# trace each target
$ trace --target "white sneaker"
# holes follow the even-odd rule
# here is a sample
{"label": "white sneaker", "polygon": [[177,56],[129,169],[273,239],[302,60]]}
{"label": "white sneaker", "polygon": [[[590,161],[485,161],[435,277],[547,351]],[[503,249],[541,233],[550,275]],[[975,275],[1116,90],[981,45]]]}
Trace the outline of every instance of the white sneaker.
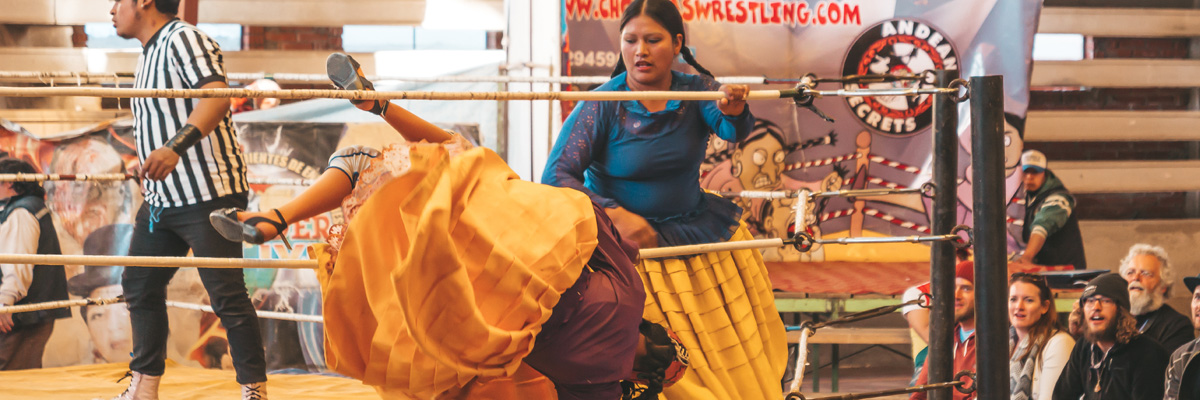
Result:
{"label": "white sneaker", "polygon": [[267,400],[267,395],[266,382],[261,382],[255,383],[241,385],[242,399],[245,400]]}
{"label": "white sneaker", "polygon": [[121,380],[125,379],[126,377],[131,378],[130,384],[126,390],[121,394],[110,400],[158,400],[158,387],[162,376],[152,376],[133,371],[129,371]]}

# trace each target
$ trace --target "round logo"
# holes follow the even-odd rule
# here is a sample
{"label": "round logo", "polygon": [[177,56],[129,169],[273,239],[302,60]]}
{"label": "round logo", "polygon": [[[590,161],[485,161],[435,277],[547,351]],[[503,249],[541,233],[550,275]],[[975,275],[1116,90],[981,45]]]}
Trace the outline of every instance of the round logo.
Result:
{"label": "round logo", "polygon": [[[850,49],[843,64],[843,75],[892,74],[919,74],[927,70],[958,70],[956,51],[948,39],[926,23],[908,19],[893,19],[874,25],[859,36]],[[865,125],[876,132],[893,136],[908,136],[922,131],[932,125],[932,95],[907,96],[846,97],[845,101],[857,118]],[[843,86],[846,90],[868,89],[885,89],[935,86],[924,81],[897,81],[868,84],[848,83]]]}

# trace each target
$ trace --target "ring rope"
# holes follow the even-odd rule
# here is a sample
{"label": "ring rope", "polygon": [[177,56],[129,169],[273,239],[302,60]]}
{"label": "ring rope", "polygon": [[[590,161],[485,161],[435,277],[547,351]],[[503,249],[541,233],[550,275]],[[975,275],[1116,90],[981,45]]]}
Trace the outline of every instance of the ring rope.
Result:
{"label": "ring rope", "polygon": [[[52,301],[40,303],[0,307],[0,314],[11,314],[84,306],[100,306],[125,302],[124,296],[109,298],[88,298],[73,300]],[[315,315],[255,310],[260,318],[305,322],[323,323],[323,316]],[[166,305],[170,307],[210,312],[214,312],[211,306],[167,300]]]}
{"label": "ring rope", "polygon": [[733,197],[755,199],[764,199],[771,200],[776,199],[791,198],[796,196],[796,191],[785,190],[783,191],[727,191],[717,192],[720,196],[729,198]]}
{"label": "ring rope", "polygon": [[[871,392],[853,393],[820,397],[808,398],[804,396],[797,390],[793,390],[785,396],[785,400],[855,400],[929,391],[947,388],[954,388],[960,392],[969,393],[974,391],[974,385],[964,389],[968,381],[957,378],[958,380],[948,382],[928,384],[896,389],[890,389]],[[961,371],[957,376],[962,376],[965,371]]]}
{"label": "ring rope", "polygon": [[[72,96],[118,98],[271,98],[296,100],[322,98],[356,100],[496,100],[505,101],[530,100],[591,101],[671,100],[695,101],[724,99],[727,94],[717,91],[574,91],[552,92],[444,92],[422,91],[361,91],[325,89],[257,90],[233,88],[201,89],[148,89],[81,87],[0,87],[0,97],[49,97]],[[806,88],[784,90],[752,90],[745,94],[745,100],[761,100],[787,98],[796,98],[802,96],[837,96],[841,97],[858,96],[902,95],[906,92],[910,95],[925,94],[917,90],[927,91],[933,90],[951,93],[949,89],[870,89],[823,91]]]}
{"label": "ring rope", "polygon": [[82,306],[105,305],[124,302],[124,298],[121,296],[110,298],[88,298],[73,300],[52,301],[48,302],[0,307],[0,314],[10,314],[39,311],[54,309]]}
{"label": "ring rope", "polygon": [[[94,174],[28,174],[19,173],[15,174],[0,174],[0,182],[34,182],[57,181],[112,181],[137,180],[136,176],[130,174],[116,173]],[[282,178],[247,178],[248,184],[275,185],[311,186],[316,180],[298,178],[294,179]]]}
{"label": "ring rope", "polygon": [[[301,322],[323,323],[323,315],[317,315],[280,312],[271,311],[256,310],[257,315],[261,318]],[[215,313],[211,306],[207,305],[189,303],[167,300],[166,305],[170,307],[200,311]]]}
{"label": "ring rope", "polygon": [[[373,81],[398,81],[420,83],[537,83],[564,84],[601,84],[613,79],[608,76],[478,76],[456,75],[427,77],[371,75],[367,79]],[[771,78],[760,76],[724,76],[714,78],[717,82],[728,84],[776,84],[855,83],[861,84],[915,80],[921,80],[924,74],[881,74],[853,75],[831,78],[819,78],[812,74],[808,74],[800,79]],[[65,78],[75,79],[78,84],[132,80],[135,75],[131,72],[103,73],[60,71],[0,71],[0,80],[38,80],[44,83],[46,79]],[[233,73],[227,73],[227,79],[231,81],[252,81],[260,79],[270,79],[281,82],[329,82],[329,77],[324,74],[272,73],[257,72],[253,73]]]}
{"label": "ring rope", "polygon": [[0,254],[0,264],[65,265],[118,266],[161,267],[235,268],[294,269],[316,269],[318,265],[317,260],[287,259],[252,259],[230,258],[194,257],[162,257],[128,256],[72,255],[6,254]]}
{"label": "ring rope", "polygon": [[917,305],[924,308],[929,308],[932,303],[923,297],[895,305],[882,306],[856,313],[832,320],[816,323],[806,321],[798,326],[786,326],[786,331],[801,331],[799,346],[799,353],[794,368],[794,374],[790,391],[798,392],[803,380],[804,368],[807,363],[807,338],[816,333],[816,330],[824,327],[854,322],[890,314],[901,308],[911,305]]}

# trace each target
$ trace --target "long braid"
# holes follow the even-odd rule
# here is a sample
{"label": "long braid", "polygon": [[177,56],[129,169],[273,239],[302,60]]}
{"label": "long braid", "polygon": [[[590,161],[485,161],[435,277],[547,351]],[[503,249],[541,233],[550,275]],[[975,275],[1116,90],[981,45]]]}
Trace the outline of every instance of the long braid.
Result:
{"label": "long braid", "polygon": [[714,77],[713,74],[699,64],[694,57],[690,49],[685,45],[682,48],[681,53],[685,61],[700,73],[707,76],[711,78]]}
{"label": "long braid", "polygon": [[615,77],[620,74],[626,72],[626,69],[623,58],[623,54],[621,54],[616,62],[616,66],[610,76],[610,78]]}

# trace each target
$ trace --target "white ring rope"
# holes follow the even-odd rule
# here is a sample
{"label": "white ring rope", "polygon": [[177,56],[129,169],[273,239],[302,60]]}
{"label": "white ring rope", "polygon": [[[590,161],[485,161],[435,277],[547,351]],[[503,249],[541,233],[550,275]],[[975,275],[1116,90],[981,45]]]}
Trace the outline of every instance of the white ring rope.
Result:
{"label": "white ring rope", "polygon": [[795,191],[784,191],[725,191],[719,192],[720,196],[725,197],[734,197],[754,199],[763,199],[770,200],[797,197]]}
{"label": "white ring rope", "polygon": [[803,381],[805,367],[807,366],[807,358],[808,354],[807,345],[809,335],[812,333],[812,330],[806,327],[802,327],[798,344],[798,353],[795,365],[794,366],[794,373],[789,392],[799,392]]}
{"label": "white ring rope", "polygon": [[[19,174],[0,174],[0,182],[33,182],[56,181],[119,181],[136,179],[136,176],[120,173],[90,174]],[[316,180],[296,178],[294,179],[280,178],[248,178],[247,182],[251,184],[274,185],[311,186]]]}
{"label": "white ring rope", "polygon": [[[153,89],[74,87],[0,87],[0,97],[46,97],[73,96],[119,98],[254,98],[309,99],[322,98],[356,100],[501,100],[505,101],[524,100],[605,101],[650,100],[716,100],[725,98],[725,94],[718,91],[575,91],[553,92],[443,92],[421,91],[361,91],[325,89],[259,90],[225,88],[217,89]],[[785,94],[779,90],[757,90],[746,93],[746,100],[780,99]]]}
{"label": "white ring rope", "polygon": [[667,247],[641,249],[639,252],[641,258],[648,259],[672,257],[713,252],[778,247],[782,247],[786,245],[782,238],[771,238],[767,239],[760,239],[740,241],[733,241],[690,245]]}
{"label": "white ring rope", "polygon": [[[397,99],[420,100],[489,100],[506,101],[529,100],[592,101],[672,100],[694,101],[723,99],[727,95],[718,91],[570,91],[548,92],[450,92],[414,91],[359,91],[327,89],[258,90],[229,88],[211,89],[154,89],[75,87],[0,87],[0,97],[48,97],[71,96],[119,98],[255,98],[306,99],[323,98],[357,100],[392,100]],[[923,94],[931,90],[952,90],[948,89],[872,89],[824,91],[807,88],[790,90],[754,90],[746,93],[745,100],[762,100],[811,96],[862,96],[899,95],[903,93],[910,95]]]}
{"label": "white ring rope", "polygon": [[[613,79],[608,76],[478,76],[456,75],[425,77],[404,76],[370,75],[367,79],[373,81],[394,81],[420,83],[538,83],[583,85],[588,84],[601,84]],[[55,71],[0,71],[0,81],[34,81],[45,82],[46,79],[69,78],[81,83],[133,81],[133,73],[102,73]],[[327,74],[260,73],[227,73],[227,79],[231,81],[252,81],[260,79],[271,79],[278,82],[325,83],[331,82]],[[800,79],[773,79],[760,76],[725,76],[714,78],[719,82],[725,84],[790,84],[801,83]]]}
{"label": "white ring rope", "polygon": [[[125,302],[123,297],[97,299],[87,298],[75,300],[66,300],[11,306],[0,307],[0,314],[11,314],[84,306],[100,306]],[[305,322],[323,323],[323,316],[315,315],[255,310],[260,318]],[[167,300],[166,305],[170,307],[209,312],[214,312],[211,306]]]}
{"label": "white ring rope", "polygon": [[0,264],[66,265],[115,266],[168,267],[229,268],[299,269],[317,269],[317,260],[285,259],[253,259],[231,258],[187,257],[109,256],[85,255],[50,255],[28,254],[0,254]]}
{"label": "white ring rope", "polygon": [[[261,318],[302,322],[323,323],[323,316],[319,315],[279,312],[272,311],[256,310],[257,315]],[[211,306],[206,305],[180,302],[168,300],[165,304],[170,307],[200,311],[213,313],[214,312]]]}
{"label": "white ring rope", "polygon": [[113,298],[105,298],[97,299],[87,298],[75,300],[66,300],[20,305],[8,306],[0,307],[0,314],[8,313],[9,314],[25,312],[29,312],[80,306],[99,306],[118,303],[125,301],[122,297],[115,297]]}

